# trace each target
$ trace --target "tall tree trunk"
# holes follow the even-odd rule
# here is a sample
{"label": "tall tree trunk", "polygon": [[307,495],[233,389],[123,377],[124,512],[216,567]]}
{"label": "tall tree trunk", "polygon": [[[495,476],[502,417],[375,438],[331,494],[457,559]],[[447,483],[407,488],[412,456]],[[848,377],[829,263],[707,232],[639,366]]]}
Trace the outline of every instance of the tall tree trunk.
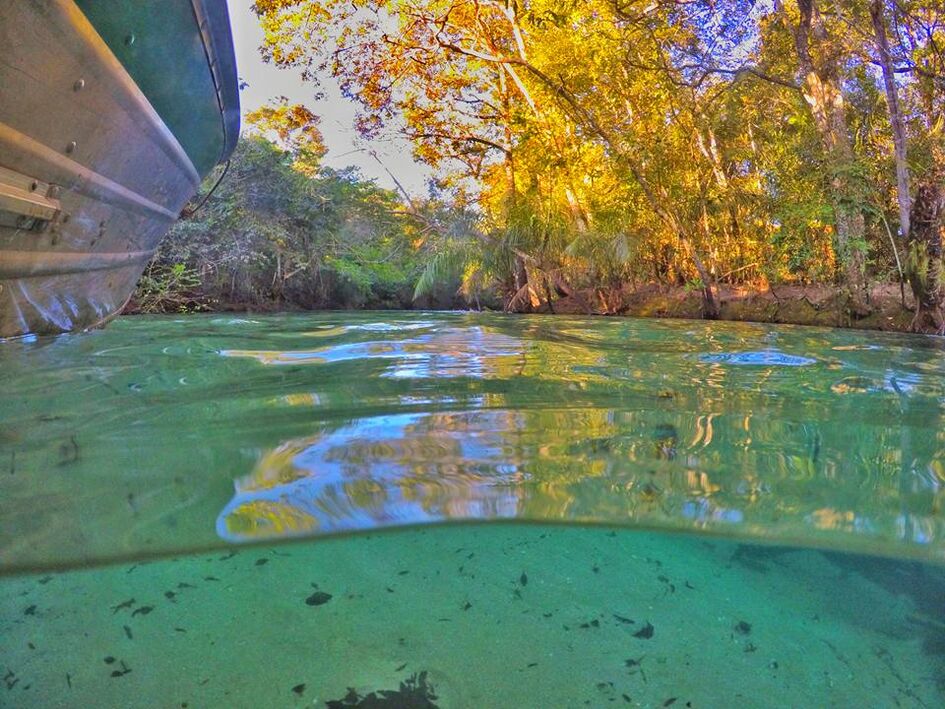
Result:
{"label": "tall tree trunk", "polygon": [[518,196],[516,173],[516,165],[514,155],[514,138],[510,123],[512,112],[512,103],[507,84],[505,72],[500,69],[497,74],[504,117],[502,122],[506,151],[504,155],[504,165],[507,183],[508,199],[506,221],[513,215],[517,208]]}
{"label": "tall tree trunk", "polygon": [[531,291],[524,255],[516,254],[514,258],[514,287],[515,291],[506,306],[506,310],[517,312],[529,312],[531,308],[530,289]]}
{"label": "tall tree trunk", "polygon": [[917,311],[912,327],[917,330],[931,329],[940,334],[945,334],[945,278],[943,272],[942,216],[945,211],[945,190],[942,185],[945,178],[945,157],[940,148],[933,150],[933,168],[917,189],[910,216],[910,230],[908,238],[905,270],[916,299]]}
{"label": "tall tree trunk", "polygon": [[702,284],[701,290],[702,298],[702,315],[704,319],[715,320],[719,318],[721,313],[720,306],[713,291],[713,280],[700,255],[688,240],[683,240],[683,242],[689,248],[693,262],[700,277]]}
{"label": "tall tree trunk", "polygon": [[575,229],[582,234],[586,233],[590,229],[589,218],[587,212],[579,200],[574,190],[570,187],[565,187],[564,192]]}
{"label": "tall tree trunk", "polygon": [[844,99],[839,87],[839,66],[822,19],[814,0],[796,0],[800,15],[800,23],[792,29],[800,71],[803,77],[803,96],[811,111],[830,171],[830,195],[835,214],[835,227],[837,250],[841,262],[850,313],[856,317],[862,317],[870,312],[865,267],[865,223],[857,181],[854,176],[855,157],[845,119]]}
{"label": "tall tree trunk", "polygon": [[909,171],[907,161],[907,140],[904,122],[899,106],[898,93],[885,25],[882,0],[872,0],[870,11],[880,65],[882,71],[894,146],[897,183],[897,198],[900,220],[900,230],[904,239],[909,234],[910,226],[911,197],[909,189]]}

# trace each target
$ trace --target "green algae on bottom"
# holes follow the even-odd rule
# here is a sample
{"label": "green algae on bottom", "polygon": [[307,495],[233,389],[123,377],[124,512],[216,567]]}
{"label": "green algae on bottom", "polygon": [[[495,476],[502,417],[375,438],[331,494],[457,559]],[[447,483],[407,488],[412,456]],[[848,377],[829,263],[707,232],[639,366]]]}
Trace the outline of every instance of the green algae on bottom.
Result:
{"label": "green algae on bottom", "polygon": [[[941,706],[945,697],[945,568],[918,563],[786,547],[756,547],[717,539],[593,528],[483,525],[439,527],[221,554],[217,553],[40,576],[8,577],[0,580],[0,675],[0,704],[21,707],[81,706],[272,707],[311,706],[561,707],[606,706]],[[151,606],[153,612],[134,616],[134,609]]]}

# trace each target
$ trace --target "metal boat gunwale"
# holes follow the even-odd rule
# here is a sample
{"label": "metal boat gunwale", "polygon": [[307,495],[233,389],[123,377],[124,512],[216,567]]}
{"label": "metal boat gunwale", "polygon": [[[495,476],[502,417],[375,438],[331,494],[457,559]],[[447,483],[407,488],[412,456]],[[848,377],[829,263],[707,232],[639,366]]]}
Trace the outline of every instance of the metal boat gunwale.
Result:
{"label": "metal boat gunwale", "polygon": [[[216,91],[218,104],[220,111],[224,139],[218,162],[223,163],[235,148],[239,135],[239,122],[238,93],[236,101],[226,99],[227,83],[221,75],[220,63],[218,59],[221,55],[220,47],[233,43],[228,31],[224,37],[220,31],[224,25],[220,13],[221,4],[207,6],[205,0],[190,0],[200,28],[209,67]],[[213,7],[216,9],[216,21],[211,23],[210,18]]]}
{"label": "metal boat gunwale", "polygon": [[[80,35],[86,46],[94,55],[98,63],[125,92],[122,96],[112,95],[119,100],[119,104],[126,110],[127,115],[137,122],[144,123],[149,130],[157,129],[166,153],[189,177],[195,188],[200,184],[201,179],[193,163],[180,143],[128,72],[79,8],[70,0],[53,0],[54,8],[62,14],[59,25],[61,28],[63,20]],[[146,123],[140,118],[147,118]]]}

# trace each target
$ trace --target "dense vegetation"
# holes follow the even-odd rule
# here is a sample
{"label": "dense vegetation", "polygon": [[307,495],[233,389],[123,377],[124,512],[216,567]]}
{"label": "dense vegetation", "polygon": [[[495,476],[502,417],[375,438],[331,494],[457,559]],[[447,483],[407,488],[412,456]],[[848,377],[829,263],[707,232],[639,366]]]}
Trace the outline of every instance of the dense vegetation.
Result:
{"label": "dense vegetation", "polygon": [[[358,128],[368,139],[395,130],[412,139],[416,157],[436,170],[435,202],[419,204],[364,184],[351,175],[309,170],[306,184],[283,195],[280,184],[296,184],[299,165],[272,168],[279,177],[255,193],[245,170],[230,192],[236,240],[250,228],[266,233],[265,279],[272,273],[273,296],[320,282],[368,284],[414,281],[420,294],[456,279],[467,298],[493,292],[508,309],[528,310],[566,295],[579,301],[590,290],[624,289],[652,281],[701,291],[705,317],[718,316],[718,284],[834,283],[852,319],[872,311],[871,285],[907,279],[917,303],[916,328],[944,328],[941,228],[945,70],[945,30],[933,0],[362,0],[257,0],[254,6],[265,31],[264,59],[301,70],[308,81],[331,73],[360,108]],[[264,132],[291,125],[297,108],[276,102],[262,116]],[[175,239],[193,229],[198,243],[212,230],[203,219],[177,228]],[[214,241],[220,260],[255,257]],[[319,212],[321,190],[339,194],[326,215]],[[242,197],[266,203],[244,222]],[[266,152],[261,143],[249,142],[237,161]],[[370,266],[390,256],[391,277],[381,277]],[[340,228],[350,216],[370,231]],[[317,149],[300,161],[313,164]]]}
{"label": "dense vegetation", "polygon": [[[312,140],[288,150],[255,133],[242,138],[219,185],[191,215],[187,213],[170,231],[140,282],[131,307],[144,312],[273,307],[326,308],[343,307],[402,308],[413,305],[414,287],[421,274],[423,230],[416,219],[403,219],[404,209],[394,194],[360,178],[355,171],[337,171],[318,166],[319,151],[312,149]],[[448,283],[423,299],[426,305],[449,307],[453,301],[457,283]],[[204,199],[219,179],[221,168],[204,185]]]}

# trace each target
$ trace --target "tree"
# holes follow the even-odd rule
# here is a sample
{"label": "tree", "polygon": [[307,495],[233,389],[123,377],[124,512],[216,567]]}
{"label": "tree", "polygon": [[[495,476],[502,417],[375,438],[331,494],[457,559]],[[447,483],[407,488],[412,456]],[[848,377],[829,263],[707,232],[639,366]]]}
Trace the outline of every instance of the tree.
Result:
{"label": "tree", "polygon": [[[927,0],[836,0],[791,0],[770,5],[743,0],[633,1],[579,0],[259,0],[254,6],[264,30],[263,58],[298,70],[313,83],[330,74],[359,108],[357,126],[367,139],[396,130],[413,142],[415,158],[434,168],[439,205],[430,212],[405,199],[404,210],[421,231],[432,256],[420,284],[431,285],[434,273],[498,292],[508,309],[550,308],[562,296],[587,304],[587,294],[652,280],[699,290],[706,318],[718,316],[720,283],[838,282],[847,312],[855,318],[870,313],[870,281],[887,279],[899,252],[886,223],[898,221],[908,244],[906,266],[924,314],[933,312],[940,290],[935,227],[937,197],[941,66],[938,9]],[[910,225],[912,181],[922,195],[921,226]],[[460,237],[449,223],[464,224]]]}
{"label": "tree", "polygon": [[321,119],[303,104],[290,104],[287,97],[281,96],[269,101],[266,105],[246,113],[245,120],[255,134],[265,137],[293,156],[295,168],[306,174],[312,175],[317,174],[321,159],[327,152],[319,126]]}
{"label": "tree", "polygon": [[781,11],[793,36],[799,72],[803,82],[803,96],[810,110],[822,144],[829,181],[838,249],[850,300],[850,310],[854,315],[863,316],[869,313],[869,296],[865,267],[867,246],[863,210],[865,199],[864,180],[854,152],[846,120],[846,106],[841,84],[842,44],[829,29],[815,0],[796,0],[797,19],[790,18],[782,4]]}
{"label": "tree", "polygon": [[[333,170],[313,164],[312,141],[306,141],[294,152],[285,151],[257,133],[243,136],[217,189],[196,213],[176,224],[165,239],[138,290],[137,307],[148,310],[213,307],[404,307],[410,304],[414,284],[421,272],[424,256],[418,237],[421,230],[414,220],[405,218],[403,206],[397,195],[361,178],[355,170]],[[210,175],[204,189],[209,191],[220,175]],[[267,130],[278,131],[280,125],[267,123]],[[265,113],[267,121],[278,120]]]}

